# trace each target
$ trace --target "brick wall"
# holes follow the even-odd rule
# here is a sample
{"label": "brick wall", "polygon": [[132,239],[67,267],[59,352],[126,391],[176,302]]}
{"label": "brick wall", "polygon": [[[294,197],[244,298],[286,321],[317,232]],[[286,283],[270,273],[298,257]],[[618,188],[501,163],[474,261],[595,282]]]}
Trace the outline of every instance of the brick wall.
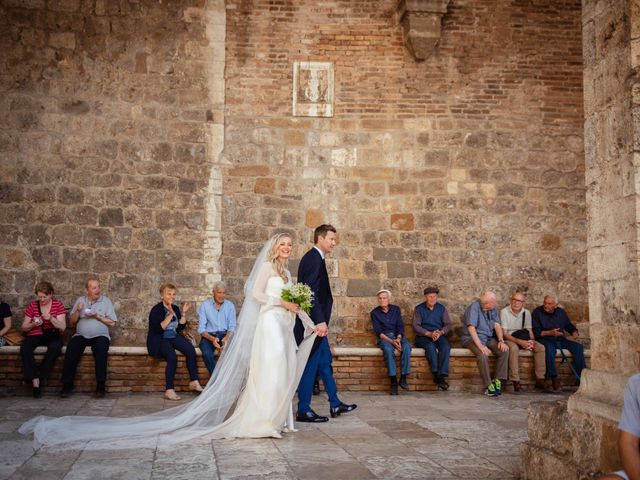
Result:
{"label": "brick wall", "polygon": [[[532,306],[540,305],[544,291],[557,291],[574,321],[587,320],[584,175],[582,128],[582,57],[579,1],[510,2],[495,0],[483,2],[452,0],[444,17],[440,43],[428,60],[417,64],[404,47],[393,1],[232,1],[227,2],[226,165],[223,177],[223,270],[232,280],[233,289],[239,291],[256,252],[268,234],[287,229],[296,235],[295,256],[299,258],[310,243],[311,229],[322,222],[332,222],[339,230],[340,243],[328,265],[335,297],[333,327],[335,345],[371,345],[374,341],[367,314],[375,304],[374,293],[383,286],[391,289],[408,322],[414,305],[421,301],[423,286],[435,282],[456,320],[482,288],[494,288],[504,304],[511,287],[527,287]],[[333,118],[291,117],[292,62],[296,60],[332,61],[335,65],[335,114]]]}
{"label": "brick wall", "polygon": [[[149,357],[143,349],[115,348],[110,349],[107,387],[109,392],[116,393],[164,391],[164,376],[165,362]],[[333,361],[334,377],[340,391],[387,391],[390,386],[383,357],[376,347],[357,355],[342,352],[338,349]],[[452,390],[481,392],[484,387],[479,376],[475,358],[467,349],[456,349],[451,357],[449,382]],[[0,349],[0,383],[5,394],[24,394],[30,392],[30,387],[22,384],[22,364],[17,348]],[[410,390],[423,391],[433,391],[437,390],[422,350],[416,349],[412,357],[412,373],[409,380]],[[79,365],[75,386],[77,392],[93,392],[95,388],[95,377],[93,357],[88,349]],[[522,383],[531,387],[535,382],[533,356],[525,355],[520,357],[521,379]],[[178,353],[178,367],[176,373],[175,382],[177,391],[188,391],[189,378],[183,356]],[[59,392],[60,388],[59,380],[63,363],[61,357],[56,363],[50,378],[46,385],[46,392],[51,394]],[[559,378],[564,385],[571,386],[575,384],[575,380],[566,364],[558,368]],[[198,362],[200,382],[204,385],[210,376],[199,357]],[[492,367],[495,359],[491,358]],[[129,350],[126,354],[123,350]]]}

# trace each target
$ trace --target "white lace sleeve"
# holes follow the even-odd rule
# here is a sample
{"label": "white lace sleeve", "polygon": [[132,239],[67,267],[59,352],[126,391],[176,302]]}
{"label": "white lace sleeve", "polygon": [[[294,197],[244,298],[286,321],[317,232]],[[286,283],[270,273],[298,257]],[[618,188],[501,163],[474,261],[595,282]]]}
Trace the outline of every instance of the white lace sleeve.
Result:
{"label": "white lace sleeve", "polygon": [[278,297],[269,296],[266,292],[268,281],[271,277],[277,276],[270,262],[265,262],[261,267],[253,287],[252,294],[253,298],[259,303],[269,305],[281,305],[281,299]]}

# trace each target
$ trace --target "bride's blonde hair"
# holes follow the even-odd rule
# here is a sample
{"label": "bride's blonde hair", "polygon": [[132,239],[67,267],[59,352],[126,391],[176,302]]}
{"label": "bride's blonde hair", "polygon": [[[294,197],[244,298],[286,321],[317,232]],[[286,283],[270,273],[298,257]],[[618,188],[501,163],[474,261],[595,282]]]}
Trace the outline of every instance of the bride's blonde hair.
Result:
{"label": "bride's blonde hair", "polygon": [[288,259],[283,263],[278,260],[278,248],[280,244],[279,242],[284,238],[292,239],[292,236],[288,233],[285,232],[274,235],[272,243],[267,255],[267,259],[272,265],[277,274],[282,278],[285,283],[289,280],[287,275],[288,267]]}

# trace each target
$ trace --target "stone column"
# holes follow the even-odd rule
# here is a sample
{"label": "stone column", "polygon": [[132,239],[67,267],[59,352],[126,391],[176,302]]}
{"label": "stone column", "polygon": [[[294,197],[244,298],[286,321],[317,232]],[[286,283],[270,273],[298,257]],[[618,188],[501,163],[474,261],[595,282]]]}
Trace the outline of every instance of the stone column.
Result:
{"label": "stone column", "polygon": [[590,319],[592,335],[592,368],[597,371],[606,371],[627,374],[636,372],[632,350],[640,342],[639,309],[639,266],[638,257],[640,218],[639,204],[640,128],[640,86],[638,69],[640,65],[640,8],[636,1],[623,1],[609,2],[585,1],[583,6],[585,129],[585,149],[588,221],[588,272]]}
{"label": "stone column", "polygon": [[640,290],[638,257],[640,218],[640,7],[635,0],[583,0],[582,24],[583,28],[585,147],[588,224],[588,272],[591,349],[591,368],[583,373],[580,389],[566,402],[557,403],[551,407],[546,403],[532,406],[529,419],[529,440],[522,448],[523,478],[568,479],[611,470],[620,466],[617,451],[617,427],[626,379],[638,370],[633,347],[640,344],[640,330],[638,319]]}
{"label": "stone column", "polygon": [[[208,0],[207,5],[206,18],[207,22],[206,33],[209,43],[208,54],[205,62],[210,74],[208,78],[209,83],[210,101],[212,108],[207,130],[208,160],[213,163],[209,176],[209,184],[207,189],[206,212],[206,234],[202,270],[205,275],[206,283],[208,288],[221,278],[221,269],[220,258],[222,254],[221,222],[222,212],[222,173],[220,164],[222,160],[222,153],[224,145],[225,63],[226,13],[224,0]],[[209,292],[207,287],[207,296]]]}

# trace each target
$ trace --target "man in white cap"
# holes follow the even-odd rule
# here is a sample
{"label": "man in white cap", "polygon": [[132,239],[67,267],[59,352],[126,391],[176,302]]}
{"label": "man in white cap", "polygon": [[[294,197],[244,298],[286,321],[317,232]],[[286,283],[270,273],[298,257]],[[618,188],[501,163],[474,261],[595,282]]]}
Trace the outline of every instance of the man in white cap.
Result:
{"label": "man in white cap", "polygon": [[[378,341],[378,345],[383,351],[391,384],[390,395],[398,395],[398,384],[404,389],[408,390],[407,376],[410,372],[411,352],[411,345],[404,335],[404,326],[401,314],[400,307],[390,304],[391,291],[384,289],[377,292],[377,297],[379,305],[371,311],[371,322]],[[401,375],[399,383],[397,377],[396,369],[395,350],[399,350],[401,357]]]}

